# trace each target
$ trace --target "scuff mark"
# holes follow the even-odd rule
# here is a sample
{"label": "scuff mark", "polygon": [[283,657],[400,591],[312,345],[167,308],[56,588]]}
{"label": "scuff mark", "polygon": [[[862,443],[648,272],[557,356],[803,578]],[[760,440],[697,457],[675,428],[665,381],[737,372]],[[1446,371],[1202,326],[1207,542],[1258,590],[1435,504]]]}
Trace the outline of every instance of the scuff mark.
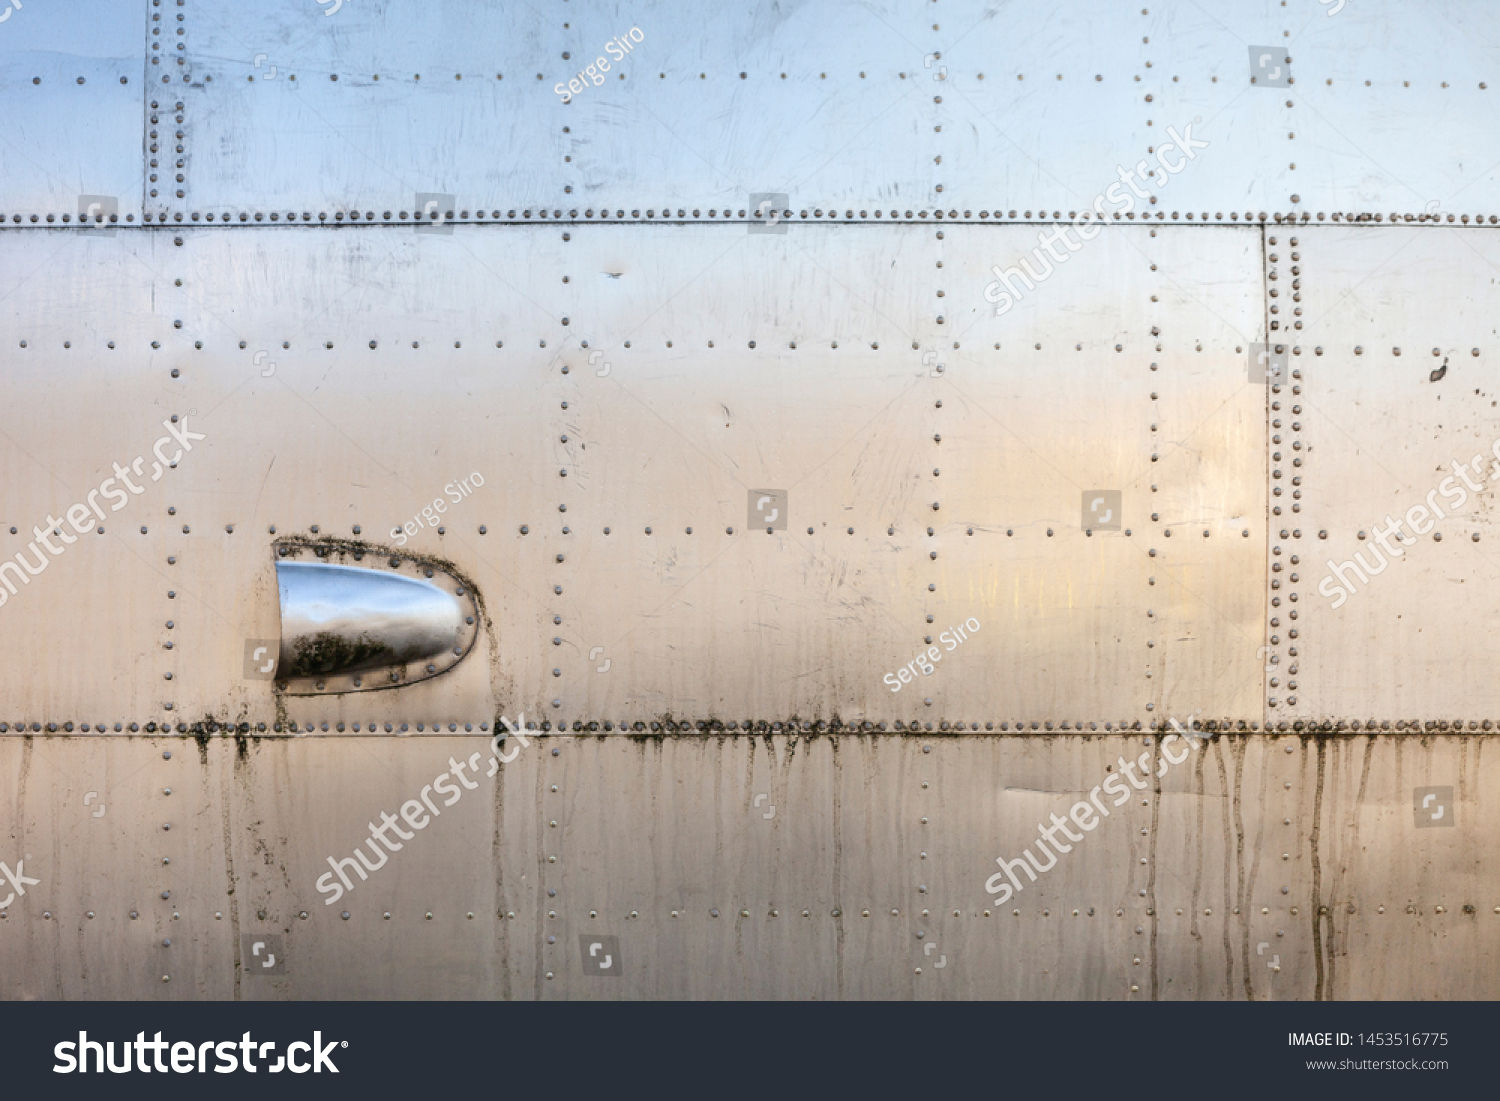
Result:
{"label": "scuff mark", "polygon": [[[233,827],[231,811],[232,803],[231,769],[220,768],[221,836],[224,854],[226,885],[231,932],[230,945],[234,955],[233,966],[233,1001],[243,1000],[241,988],[243,969],[241,950],[240,924],[233,857],[232,831]],[[206,791],[208,787],[210,769],[205,745],[201,757]]]}
{"label": "scuff mark", "polygon": [[842,1001],[845,995],[844,972],[844,956],[845,928],[842,916],[842,902],[841,898],[843,841],[842,830],[842,793],[843,772],[839,741],[835,738],[831,743],[834,779],[832,786],[833,888],[832,893],[835,903],[835,924],[837,949],[835,953],[835,973],[837,998]]}
{"label": "scuff mark", "polygon": [[1161,783],[1163,768],[1160,761],[1161,739],[1152,737],[1152,758],[1153,794],[1148,848],[1147,899],[1147,911],[1150,921],[1150,932],[1148,948],[1150,963],[1150,1000],[1159,1000],[1159,963],[1158,946],[1159,916],[1155,892],[1161,805]]}
{"label": "scuff mark", "polygon": [[[1245,860],[1244,787],[1244,773],[1247,743],[1241,738],[1233,744],[1232,750],[1234,761],[1234,855],[1237,910],[1242,914],[1251,908],[1253,885],[1258,867],[1259,851],[1257,846],[1253,851],[1248,876],[1246,872]],[[1242,923],[1241,942],[1247,986],[1253,986],[1250,982],[1250,937],[1248,925]],[[1264,815],[1257,815],[1262,827],[1257,839],[1263,835]]]}
{"label": "scuff mark", "polygon": [[1323,915],[1321,911],[1321,862],[1318,848],[1321,828],[1321,809],[1324,792],[1326,764],[1326,740],[1317,738],[1316,781],[1312,818],[1308,839],[1312,874],[1312,891],[1311,896],[1313,952],[1316,971],[1314,1001],[1328,1000],[1325,986],[1326,972],[1323,954]]}

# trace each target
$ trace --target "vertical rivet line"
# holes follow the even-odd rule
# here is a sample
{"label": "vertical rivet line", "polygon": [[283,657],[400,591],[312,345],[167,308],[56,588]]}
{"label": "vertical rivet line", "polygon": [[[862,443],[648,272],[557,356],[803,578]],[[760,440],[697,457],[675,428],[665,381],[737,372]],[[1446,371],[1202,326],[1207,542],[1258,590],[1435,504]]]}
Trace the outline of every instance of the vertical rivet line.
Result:
{"label": "vertical rivet line", "polygon": [[1297,701],[1296,684],[1300,550],[1301,473],[1303,445],[1300,437],[1302,406],[1302,361],[1283,313],[1282,275],[1291,272],[1289,286],[1293,309],[1292,330],[1301,330],[1299,238],[1262,226],[1265,279],[1267,364],[1278,364],[1268,386],[1267,426],[1268,452],[1268,571],[1266,657],[1263,670],[1267,729],[1286,730]]}
{"label": "vertical rivet line", "polygon": [[[174,183],[173,194],[177,202],[173,215],[174,221],[181,222],[186,204],[185,106],[184,100],[176,100],[174,106],[173,146],[174,152],[172,160]],[[186,66],[185,0],[174,0],[177,8],[174,31],[176,60],[182,84],[190,84],[190,75]]]}
{"label": "vertical rivet line", "polygon": [[[921,748],[917,771],[919,779],[919,800],[921,807],[917,840],[918,856],[917,875],[911,909],[915,920],[909,924],[917,953],[917,961],[912,973],[920,978],[927,968],[940,969],[947,965],[946,953],[940,955],[942,947],[927,924],[930,915],[928,878],[928,835],[926,827],[930,824],[932,808],[941,804],[926,797],[930,794],[930,777],[933,766],[929,758],[934,746],[925,742]],[[935,945],[930,950],[928,943]]]}

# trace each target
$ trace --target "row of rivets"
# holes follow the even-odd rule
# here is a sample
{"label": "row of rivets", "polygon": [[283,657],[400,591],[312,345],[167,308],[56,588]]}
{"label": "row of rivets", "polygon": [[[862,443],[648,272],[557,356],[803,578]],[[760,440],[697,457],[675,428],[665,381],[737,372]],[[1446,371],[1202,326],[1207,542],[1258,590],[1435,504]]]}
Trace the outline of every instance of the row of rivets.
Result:
{"label": "row of rivets", "polygon": [[[991,220],[1027,224],[1034,222],[1086,221],[1143,222],[1153,220],[1160,223],[1223,221],[1240,222],[1240,212],[1178,212],[1115,212],[1107,221],[1090,212],[1005,211],[911,210],[874,211],[846,209],[842,215],[846,221],[874,218],[902,222],[927,219],[956,221]],[[1500,215],[1482,213],[1382,212],[1256,212],[1244,211],[1243,222],[1260,224],[1306,224],[1313,221],[1358,224],[1433,224],[1500,225]],[[290,211],[190,212],[157,212],[155,222],[219,222],[226,225],[268,221],[305,222],[348,221],[381,224],[421,218],[425,215],[436,221],[440,212],[383,211],[378,217],[375,211],[305,211]],[[493,223],[544,221],[608,220],[612,216],[608,210],[563,211],[499,210],[470,212],[466,210],[441,212],[445,225],[485,223],[486,217]],[[752,211],[710,208],[705,217],[701,207],[690,211],[684,208],[676,212],[619,208],[613,213],[614,220],[629,219],[670,223],[717,218],[753,222],[763,218]],[[11,212],[10,219],[13,224],[71,224],[73,213]],[[782,212],[785,218],[822,218],[837,220],[839,211],[814,208]],[[152,228],[152,215],[145,213],[138,228]],[[129,227],[136,227],[135,214],[131,213],[123,217]],[[109,221],[117,224],[119,215],[111,215]],[[180,100],[174,109],[182,111]],[[0,212],[0,224],[6,216]]]}
{"label": "row of rivets", "polygon": [[[840,723],[757,721],[590,721],[528,723],[525,729],[542,733],[648,733],[725,733],[850,736],[888,731],[918,733],[1109,733],[1169,729],[1167,722],[1122,719],[1117,722],[1032,720],[1028,721],[853,721]],[[414,727],[417,732],[488,732],[489,722],[328,722],[188,723],[167,721],[90,722],[21,720],[0,722],[0,734],[95,732],[210,735],[334,732],[409,733]],[[1265,722],[1244,720],[1205,721],[1195,717],[1194,727],[1216,733],[1300,732],[1314,735],[1371,732],[1446,734],[1500,730],[1500,719],[1387,719]]]}

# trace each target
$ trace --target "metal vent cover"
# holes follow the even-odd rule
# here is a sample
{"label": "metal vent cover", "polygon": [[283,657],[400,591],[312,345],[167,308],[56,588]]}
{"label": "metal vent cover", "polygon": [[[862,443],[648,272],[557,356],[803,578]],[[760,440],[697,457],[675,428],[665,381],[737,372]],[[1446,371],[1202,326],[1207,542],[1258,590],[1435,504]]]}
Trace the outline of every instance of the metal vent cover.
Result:
{"label": "metal vent cover", "polygon": [[276,673],[277,687],[291,695],[323,695],[396,688],[441,675],[456,666],[471,651],[478,636],[479,612],[471,584],[427,560],[351,543],[303,543],[282,541],[274,545],[282,633]]}

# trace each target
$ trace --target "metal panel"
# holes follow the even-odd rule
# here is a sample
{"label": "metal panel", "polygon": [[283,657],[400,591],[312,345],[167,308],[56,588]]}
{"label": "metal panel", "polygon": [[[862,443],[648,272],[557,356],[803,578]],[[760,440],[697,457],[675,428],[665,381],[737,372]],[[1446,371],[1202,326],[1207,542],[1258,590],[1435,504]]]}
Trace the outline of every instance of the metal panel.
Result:
{"label": "metal panel", "polygon": [[[516,478],[546,441],[557,388],[556,349],[569,332],[529,279],[562,262],[556,233],[540,229],[524,262],[498,236],[452,237],[379,229],[379,239],[288,228],[260,238],[222,229],[184,231],[173,270],[184,283],[163,288],[162,308],[203,320],[197,333],[173,332],[183,368],[170,383],[201,416],[201,461],[184,466],[183,512],[192,534],[178,541],[182,589],[200,615],[185,617],[183,647],[208,677],[184,676],[181,705],[190,715],[340,723],[384,719],[479,723],[503,708],[535,713],[546,701],[546,654],[536,645],[548,636],[544,560],[503,550],[530,546],[519,529],[556,509],[543,476]],[[271,682],[242,676],[246,640],[277,637],[270,546],[277,536],[351,539],[457,563],[486,600],[486,663],[467,662],[438,680],[404,689],[397,700],[384,693],[290,701],[280,711]]]}
{"label": "metal panel", "polygon": [[[1027,211],[1084,210],[1127,168],[1153,152],[1168,128],[1195,124],[1212,146],[1149,205],[1151,214],[1225,217],[1266,212],[1484,212],[1496,206],[1500,153],[1467,120],[1483,114],[1496,46],[1486,38],[1483,2],[1455,3],[1443,26],[1462,28],[1451,50],[1419,13],[1378,7],[1253,4],[1212,14],[1189,7],[1149,9],[1121,22],[1103,1],[1064,13],[963,4],[934,25],[900,5],[798,8],[786,13],[721,13],[706,25],[682,4],[600,5],[554,27],[467,0],[451,0],[421,9],[286,0],[243,8],[148,9],[126,4],[93,4],[85,16],[39,5],[13,12],[0,47],[17,93],[8,126],[12,188],[2,204],[13,220],[76,218],[81,194],[118,202],[120,219],[151,216],[412,217],[426,195],[463,218],[559,213],[754,217],[753,195],[785,194],[792,209],[909,218],[941,210],[1027,218]],[[1293,84],[1256,77],[1248,49],[1259,45],[1288,50]],[[565,104],[552,87],[617,52],[610,73]],[[840,27],[839,55],[861,59],[841,68],[829,62],[828,26]],[[1067,65],[1027,64],[1066,40]],[[634,26],[644,37],[627,53],[605,49]],[[137,110],[149,125],[143,158]],[[45,166],[25,151],[46,145]],[[1442,62],[1414,65],[1440,47]],[[673,33],[689,23],[702,35]]]}
{"label": "metal panel", "polygon": [[1408,214],[1493,213],[1500,205],[1500,138],[1491,127],[1475,124],[1493,112],[1495,64],[1500,60],[1500,42],[1494,35],[1494,8],[1480,0],[1462,0],[1444,5],[1441,19],[1432,19],[1432,11],[1391,5],[1349,4],[1335,16],[1320,15],[1299,28],[1292,22],[1293,69],[1298,81],[1284,181],[1287,196],[1276,206],[1311,211],[1376,211]]}
{"label": "metal panel", "polygon": [[[202,215],[262,211],[333,216],[348,211],[411,213],[418,193],[453,195],[459,217],[554,208],[657,208],[666,197],[659,183],[670,173],[675,206],[745,208],[752,192],[792,192],[810,202],[928,204],[930,165],[910,143],[925,109],[920,82],[897,70],[921,69],[923,53],[906,38],[918,33],[913,13],[873,10],[870,5],[803,6],[780,12],[717,12],[706,22],[698,8],[679,2],[596,5],[563,23],[539,24],[533,11],[455,0],[410,9],[384,4],[311,5],[298,0],[190,13],[187,38],[192,84],[185,92],[192,154],[185,211]],[[843,22],[842,47],[869,59],[863,72],[816,57],[819,29]],[[555,92],[602,55],[607,64],[615,61],[568,104]],[[717,120],[751,111],[756,119],[749,128],[721,127]],[[607,48],[634,28],[643,36],[628,53]]]}
{"label": "metal panel", "polygon": [[[535,800],[539,797],[538,760],[546,751],[534,747],[488,778],[481,769],[450,807],[435,797],[438,814],[404,840],[387,829],[386,836],[396,847],[365,881],[348,872],[353,889],[338,897],[315,886],[336,860],[368,845],[381,850],[369,833],[384,812],[400,820],[402,806],[450,768],[449,760],[488,750],[488,738],[388,739],[380,744],[356,739],[215,741],[199,767],[226,788],[228,806],[224,839],[234,862],[238,932],[281,937],[286,966],[274,974],[242,956],[219,960],[220,972],[235,975],[237,997],[246,999],[399,998],[419,989],[421,998],[540,997],[540,945],[550,929],[539,873],[543,832]],[[414,987],[414,966],[423,976]]]}
{"label": "metal panel", "polygon": [[255,6],[202,5],[188,12],[185,55],[192,82],[183,90],[190,153],[185,196],[172,212],[227,219],[248,212],[278,212],[286,217],[395,212],[411,215],[418,193],[453,194],[466,211],[555,201],[550,182],[562,161],[562,137],[543,112],[551,97],[533,73],[539,56],[554,54],[532,10],[454,0],[420,6],[280,0]]}
{"label": "metal panel", "polygon": [[[1012,5],[995,12],[978,3],[944,10],[940,133],[931,140],[944,162],[936,205],[1016,216],[1087,209],[1115,182],[1168,138],[1168,128],[1194,127],[1194,138],[1210,143],[1178,175],[1158,176],[1154,196],[1129,199],[1132,217],[1239,219],[1275,212],[1318,218],[1361,212],[1405,215],[1492,214],[1500,204],[1500,137],[1473,122],[1488,110],[1500,48],[1491,35],[1492,11],[1483,0],[1455,0],[1435,20],[1430,9],[1377,4],[1254,1],[1212,8],[1193,4],[1159,5],[1125,11],[1101,1],[1060,10]],[[1264,52],[1272,58],[1263,66],[1251,60]],[[1105,210],[1127,209],[1111,199]]]}
{"label": "metal panel", "polygon": [[[1486,365],[1496,350],[1495,139],[1456,129],[1483,110],[1494,52],[1478,2],[1446,4],[1447,21],[1365,3],[1154,7],[831,3],[712,15],[674,3],[572,3],[563,22],[463,1],[86,6],[85,45],[39,0],[0,22],[0,61],[16,90],[6,226],[53,231],[0,233],[0,348],[6,348],[0,588],[0,791],[10,792],[6,861],[35,879],[0,912],[5,997],[1486,998],[1500,981],[1500,898],[1481,861],[1495,824],[1482,750],[1498,702],[1468,639],[1492,608],[1488,486],[1336,609],[1317,591],[1327,559],[1352,558],[1384,512],[1422,504],[1451,468],[1500,436]],[[274,546],[286,540],[403,557],[473,583],[481,645],[451,672],[398,690],[288,697],[252,658],[279,642]],[[378,871],[330,902],[329,867],[522,714],[534,730]],[[997,903],[996,865],[1144,754],[1144,780],[1049,872]],[[1206,147],[1100,232],[1058,226],[1188,125]],[[145,481],[23,579],[12,560],[139,455]],[[643,36],[605,79],[562,105],[551,85],[635,25]],[[78,230],[75,190],[127,191],[114,234]],[[1191,716],[1230,731],[1174,763],[1164,729]],[[1023,259],[1047,268],[1001,311],[991,282]],[[931,645],[943,656],[894,695],[882,677]],[[1290,57],[1294,84],[1255,64],[1251,47]]]}
{"label": "metal panel", "polygon": [[[784,193],[793,211],[886,209],[907,212],[933,206],[937,169],[927,151],[936,118],[928,75],[931,33],[919,7],[882,0],[714,9],[712,20],[702,21],[701,9],[677,0],[582,12],[560,46],[582,59],[631,24],[639,27],[647,39],[616,65],[618,79],[585,91],[556,115],[567,132],[572,157],[557,206],[633,211],[637,208],[727,209],[754,218],[755,194]],[[690,24],[700,32],[685,36],[675,30]]]}
{"label": "metal panel", "polygon": [[[11,233],[0,238],[4,272],[0,307],[7,419],[0,429],[0,467],[6,474],[0,507],[0,590],[6,615],[30,623],[28,657],[2,663],[0,695],[8,721],[140,723],[162,717],[162,652],[178,609],[167,562],[163,527],[174,524],[180,473],[151,454],[154,443],[170,433],[172,416],[187,413],[164,384],[170,370],[159,347],[172,328],[151,311],[159,240],[122,230],[115,235]],[[79,643],[89,646],[89,656],[46,663],[43,676],[35,666],[37,653],[70,653]],[[70,507],[82,505],[81,532],[66,522]],[[32,578],[14,568],[19,554],[30,568],[45,567]],[[173,455],[177,445],[167,444],[161,454]]]}
{"label": "metal panel", "polygon": [[[1301,554],[1300,606],[1300,654],[1287,667],[1291,716],[1324,720],[1477,720],[1500,714],[1500,691],[1470,640],[1499,612],[1492,446],[1500,436],[1494,391],[1500,245],[1490,232],[1459,228],[1395,228],[1378,234],[1331,228],[1298,230],[1295,260],[1301,267],[1306,318],[1294,346],[1293,421],[1305,459],[1308,489],[1293,552]],[[1435,516],[1416,515],[1380,543],[1388,521],[1436,507]],[[1466,464],[1481,455],[1483,468],[1467,473],[1472,489],[1455,474],[1452,463]]]}
{"label": "metal panel", "polygon": [[[1475,735],[1433,739],[1222,736],[1153,781],[1058,858],[1057,868],[997,907],[985,889],[997,861],[1036,847],[1037,826],[1089,796],[1123,757],[1146,753],[1153,772],[1164,758],[1148,735],[724,737],[712,738],[551,737],[537,740],[389,856],[387,866],[329,906],[312,881],[367,837],[371,823],[484,742],[475,738],[386,739],[370,764],[359,741],[282,738],[131,740],[100,747],[86,739],[0,740],[7,789],[24,793],[12,828],[29,877],[42,878],[0,921],[6,996],[315,998],[646,997],[1235,998],[1488,997],[1500,966],[1500,903],[1482,872],[1483,841],[1496,827],[1482,793],[1495,783]],[[1449,787],[1447,829],[1413,830],[1413,784]],[[584,969],[579,936],[615,938],[616,976]],[[246,936],[284,951],[282,970],[257,974]],[[88,836],[112,875],[65,855]]]}
{"label": "metal panel", "polygon": [[146,4],[113,0],[72,0],[65,4],[6,5],[0,29],[0,85],[7,89],[5,122],[0,137],[5,166],[0,189],[0,213],[13,224],[73,224],[95,202],[95,214],[117,214],[119,224],[140,219],[145,188],[142,125],[148,77]]}
{"label": "metal panel", "polygon": [[1153,140],[1142,98],[1154,73],[1143,68],[1147,55],[1139,37],[1151,21],[1133,11],[1126,17],[1104,0],[1053,9],[968,2],[942,11],[942,31],[929,36],[940,56],[924,73],[928,90],[939,102],[937,131],[925,137],[941,161],[937,207],[993,212],[1001,218],[1029,218],[1088,209],[1097,194],[1115,180],[1113,162],[1101,162],[1100,153],[1132,163]]}
{"label": "metal panel", "polygon": [[222,792],[210,773],[196,769],[197,752],[189,740],[79,737],[5,738],[0,768],[7,794],[7,864],[26,877],[41,880],[0,910],[0,955],[5,961],[2,996],[11,999],[114,998],[147,999],[228,998],[233,990],[231,905],[226,860]]}
{"label": "metal panel", "polygon": [[[943,714],[1021,719],[1033,730],[1048,720],[1149,722],[1171,716],[1258,721],[1261,672],[1255,661],[1263,617],[1265,389],[1246,382],[1246,348],[1262,327],[1258,230],[1107,227],[1031,290],[1013,280],[1021,299],[1000,317],[981,295],[997,269],[1053,270],[1035,227],[947,228],[940,280],[948,332],[938,348],[941,408],[928,409],[933,469],[922,471],[945,535],[922,545],[937,549],[935,608],[939,625],[974,615],[1000,629],[983,631],[962,653],[991,674],[942,680]],[[1118,493],[1120,516],[1083,521],[1086,492]]]}
{"label": "metal panel", "polygon": [[[245,646],[277,635],[267,595],[271,533],[387,543],[437,497],[451,510],[418,524],[411,547],[453,561],[485,594],[497,661],[488,692],[472,670],[386,699],[288,700],[292,720],[434,719],[475,723],[514,706],[560,719],[765,718],[1133,722],[1210,707],[1215,717],[1258,719],[1258,522],[1251,516],[1260,476],[1263,390],[1245,383],[1243,334],[1254,331],[1258,230],[1216,231],[1206,253],[1185,230],[1110,229],[1088,261],[1065,268],[1005,319],[975,305],[987,262],[1007,263],[1035,239],[1032,228],[902,228],[872,240],[801,225],[778,237],[725,227],[535,229],[459,227],[450,238],[385,227],[354,236],[298,227],[250,237],[234,229],[186,230],[162,262],[157,310],[171,314],[170,371],[156,367],[154,384],[204,438],[180,464],[160,553],[182,613],[163,700],[196,717],[279,719],[269,684],[243,680]],[[933,675],[892,694],[884,677],[932,646],[997,676]],[[1083,489],[1124,491],[1126,530],[1095,533],[1080,523]],[[930,320],[914,288],[940,255],[955,283],[955,313]],[[875,247],[880,291],[857,301],[842,276]],[[442,374],[419,384],[424,416],[411,420],[412,366],[436,353]],[[754,495],[775,489],[786,516],[751,528]],[[1179,324],[1164,334],[1136,310],[1153,295]],[[542,446],[558,465],[518,481]],[[517,563],[496,559],[495,537],[523,551]],[[1032,477],[997,480],[996,474],[1042,460]],[[1057,597],[1042,580],[1069,561]],[[323,303],[296,325],[294,302]],[[450,487],[473,474],[478,483],[454,500]],[[1223,618],[1212,632],[1194,627],[1208,612]],[[975,620],[973,640],[944,632]],[[93,415],[118,419],[114,399]]]}

